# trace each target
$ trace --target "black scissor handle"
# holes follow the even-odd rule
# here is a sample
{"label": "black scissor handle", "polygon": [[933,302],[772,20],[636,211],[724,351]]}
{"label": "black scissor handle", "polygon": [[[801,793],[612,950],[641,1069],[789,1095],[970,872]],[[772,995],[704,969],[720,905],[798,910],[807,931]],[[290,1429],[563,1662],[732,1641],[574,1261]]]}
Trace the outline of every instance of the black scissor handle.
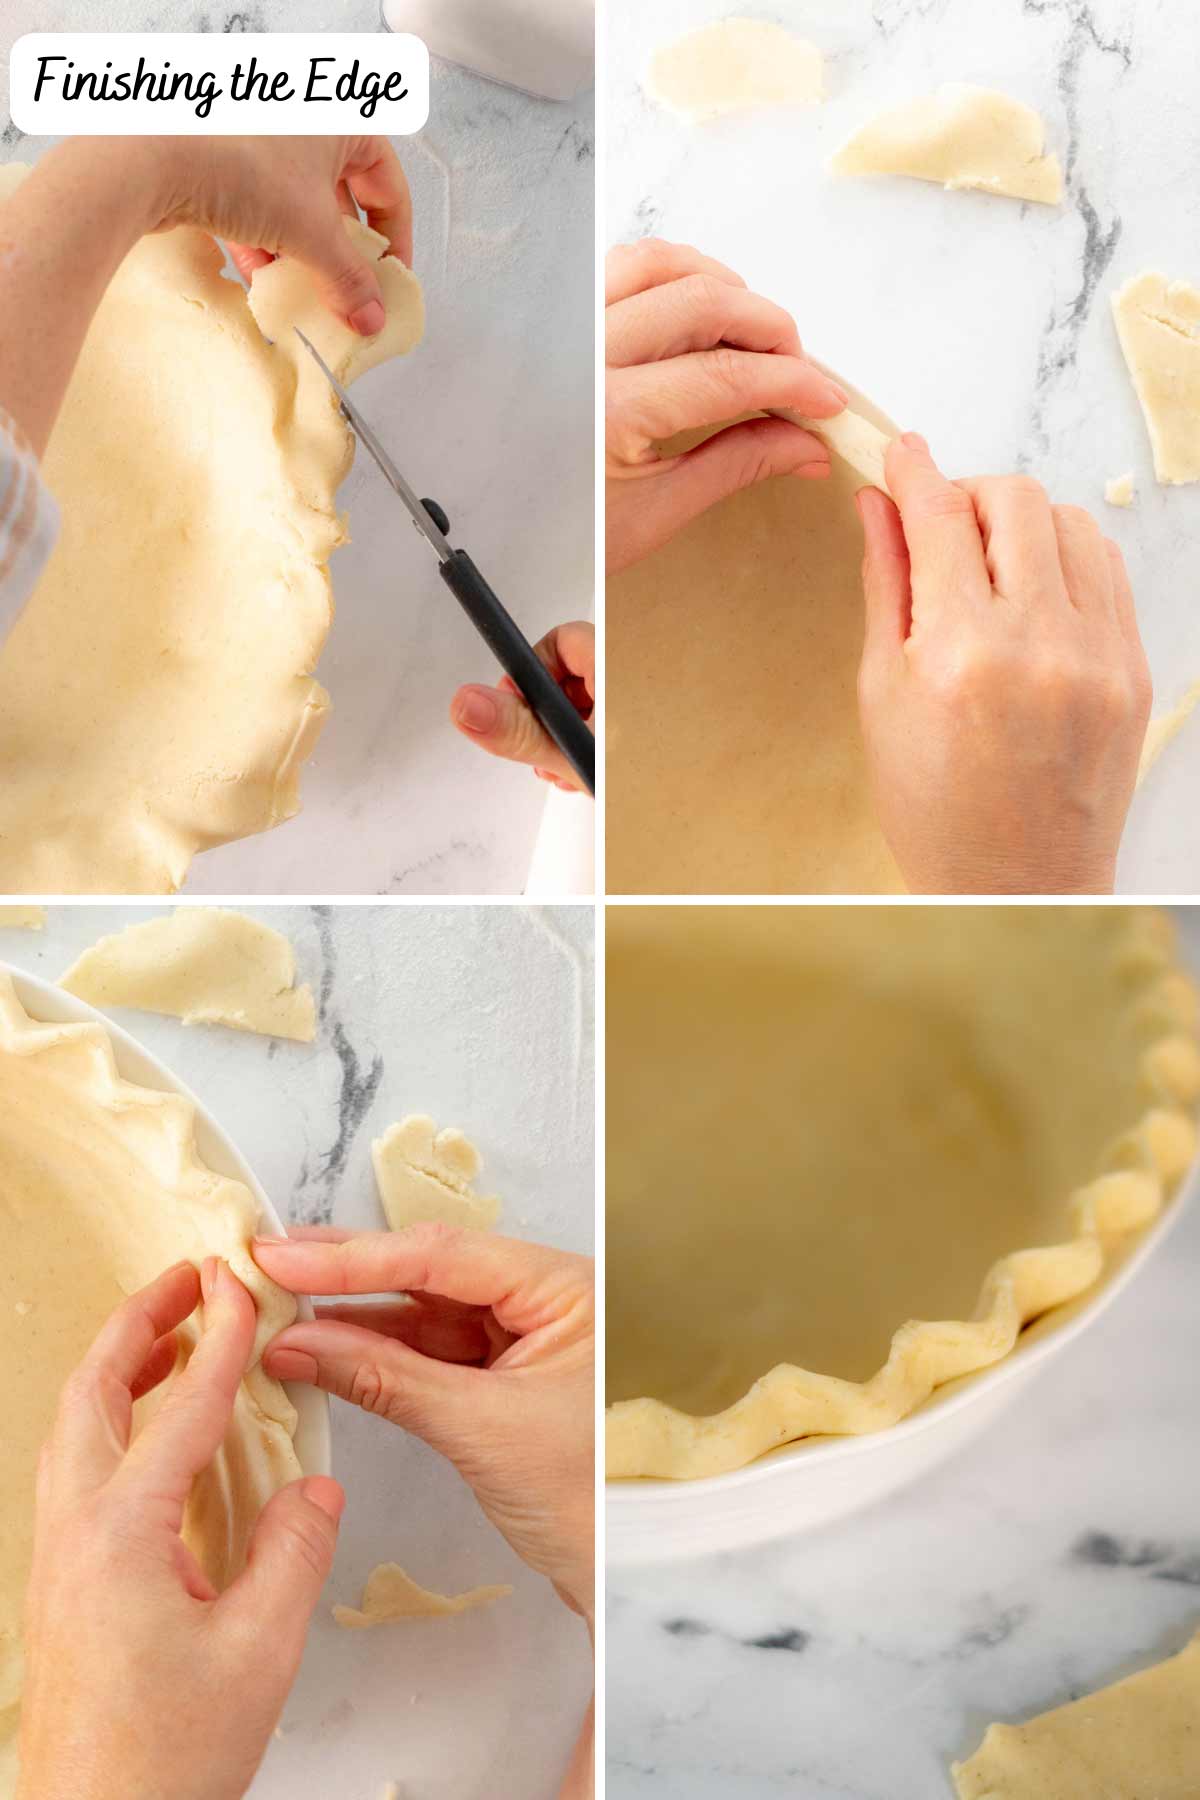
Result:
{"label": "black scissor handle", "polygon": [[[595,794],[595,737],[566,694],[551,675],[467,553],[456,549],[450,558],[439,564],[441,576],[532,710],[567,759],[590,794]],[[441,530],[448,532],[449,526],[442,509],[426,499],[423,504]]]}

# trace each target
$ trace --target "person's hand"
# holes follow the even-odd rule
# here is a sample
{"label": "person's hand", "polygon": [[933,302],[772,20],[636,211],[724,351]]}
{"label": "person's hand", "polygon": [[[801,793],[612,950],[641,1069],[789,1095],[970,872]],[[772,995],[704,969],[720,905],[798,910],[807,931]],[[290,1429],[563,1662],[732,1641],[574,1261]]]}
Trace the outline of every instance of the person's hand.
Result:
{"label": "person's hand", "polygon": [[[566,791],[583,791],[579,777],[524,701],[515,684],[506,675],[495,688],[475,683],[458,688],[451,705],[451,721],[469,740],[495,756],[533,766],[538,777]],[[583,718],[594,728],[595,686],[595,629],[590,623],[574,622],[553,629],[534,646],[536,653]]]}
{"label": "person's hand", "polygon": [[412,262],[412,206],[404,173],[386,138],[70,138],[46,154],[0,210],[0,404],[20,425],[39,456],[43,453],[93,316],[121,262],[144,235],[187,223],[225,238],[245,277],[276,254],[288,253],[308,268],[326,305],[360,335],[375,336],[386,322],[378,274],[347,234],[342,216],[356,200],[402,262]]}
{"label": "person's hand", "polygon": [[1151,684],[1123,558],[1087,512],[1072,506],[1052,506],[1040,485],[1025,476],[950,482],[939,473],[923,440],[910,434],[888,448],[887,475],[895,506],[876,488],[861,489],[858,500],[865,533],[866,636],[859,681],[861,716],[877,809],[886,838],[910,890],[930,893],[1110,893],[1119,842],[1134,788],[1151,702]]}
{"label": "person's hand", "polygon": [[156,230],[192,223],[224,239],[245,279],[275,256],[287,254],[308,267],[328,308],[362,335],[376,335],[386,323],[381,290],[373,266],[350,241],[342,219],[360,205],[369,225],[387,239],[395,256],[411,265],[413,249],[412,202],[403,169],[390,143],[384,137],[240,138],[214,137],[170,139],[155,203],[161,214]]}
{"label": "person's hand", "polygon": [[319,1295],[404,1295],[382,1304],[325,1307],[315,1323],[295,1323],[276,1336],[264,1354],[264,1366],[275,1379],[314,1384],[421,1437],[457,1467],[488,1517],[527,1564],[550,1579],[561,1597],[592,1626],[594,1615],[594,1280],[591,1260],[522,1242],[434,1224],[419,1224],[398,1232],[354,1235],[328,1230],[306,1231],[288,1240],[257,1239],[253,1255],[270,1278],[291,1291]]}
{"label": "person's hand", "polygon": [[179,1264],[118,1309],[64,1389],[52,1435],[39,1463],[34,1557],[27,1602],[27,1672],[21,1718],[19,1800],[240,1800],[253,1779],[297,1669],[309,1621],[331,1564],[344,1496],[336,1481],[310,1477],[278,1492],[260,1515],[245,1572],[219,1597],[180,1535],[189,1487],[221,1446],[255,1335],[253,1299],[223,1263],[205,1264],[205,1334],[157,1413],[131,1444],[132,1403],[171,1373],[177,1353],[173,1333],[200,1300],[201,1281],[191,1264]]}
{"label": "person's hand", "polygon": [[[607,572],[612,575],[672,539],[689,522],[726,496],[771,476],[787,474],[819,480],[829,475],[829,452],[815,435],[776,417],[730,423],[745,414],[789,407],[809,418],[833,417],[847,406],[846,392],[804,356],[793,319],[780,307],[750,291],[738,274],[688,247],[646,240],[611,250],[606,265],[606,416]],[[663,458],[658,446],[680,433],[725,425],[725,429],[681,455]]]}

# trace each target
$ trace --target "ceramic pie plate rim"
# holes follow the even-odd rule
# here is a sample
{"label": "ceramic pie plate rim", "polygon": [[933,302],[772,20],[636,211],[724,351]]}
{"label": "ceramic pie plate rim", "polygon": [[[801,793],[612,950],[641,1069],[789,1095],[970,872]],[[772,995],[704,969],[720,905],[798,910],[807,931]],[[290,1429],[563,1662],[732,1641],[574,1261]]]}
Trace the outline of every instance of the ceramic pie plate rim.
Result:
{"label": "ceramic pie plate rim", "polygon": [[[201,1099],[140,1041],[100,1011],[49,982],[0,959],[0,972],[10,978],[19,1003],[36,1023],[99,1025],[109,1037],[119,1076],[135,1085],[179,1096],[194,1110],[196,1142],[201,1162],[213,1171],[243,1184],[256,1202],[265,1228],[276,1235],[286,1235],[286,1226],[244,1156]],[[305,1475],[329,1474],[332,1470],[332,1444],[328,1395],[306,1385],[282,1384],[298,1418],[293,1441],[298,1462]],[[315,1315],[309,1298],[298,1297],[298,1318],[311,1320]]]}
{"label": "ceramic pie plate rim", "polygon": [[[1106,1309],[1173,1228],[1197,1183],[1199,1160],[1194,1136],[1190,1158],[1170,1176],[1160,1162],[1157,1171],[1162,1191],[1156,1215],[1130,1228],[1127,1243],[1108,1244],[1096,1279],[1019,1328],[1013,1346],[1000,1358],[936,1386],[914,1410],[882,1428],[835,1434],[814,1432],[765,1449],[739,1466],[714,1473],[675,1476],[624,1474],[606,1481],[607,1508],[616,1560],[650,1561],[802,1529],[845,1513],[907,1479],[906,1468],[935,1462],[1015,1392],[1043,1358],[1069,1342]],[[1148,996],[1161,977],[1183,973],[1195,994],[1195,973],[1179,943],[1178,927],[1163,908],[1129,907],[1129,951],[1138,953],[1137,979],[1131,984]],[[863,1500],[832,1504],[816,1495],[811,1506],[798,1499],[794,1519],[764,1523],[780,1502],[769,1491],[797,1484],[800,1468],[818,1487],[828,1471],[834,1487],[855,1456],[866,1474],[863,1458],[875,1458]],[[1156,1078],[1139,1120],[1117,1142],[1140,1134],[1162,1108],[1196,1121],[1195,1069],[1191,1099],[1162,1091],[1167,1084]],[[1195,1010],[1189,1025],[1174,1016],[1141,1046],[1147,1074],[1158,1043],[1183,1036],[1196,1045]],[[692,1541],[684,1548],[650,1540],[673,1517]],[[1159,1160],[1145,1140],[1150,1171]],[[902,1466],[890,1475],[884,1466],[890,1461]],[[1109,1169],[1129,1165],[1109,1161]]]}

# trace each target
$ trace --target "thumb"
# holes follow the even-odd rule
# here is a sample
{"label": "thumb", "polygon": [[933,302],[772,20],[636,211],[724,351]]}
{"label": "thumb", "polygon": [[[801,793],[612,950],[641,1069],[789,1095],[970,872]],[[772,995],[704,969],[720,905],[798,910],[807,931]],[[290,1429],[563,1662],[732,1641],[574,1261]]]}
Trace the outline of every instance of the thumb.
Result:
{"label": "thumb", "polygon": [[327,214],[323,214],[305,245],[297,247],[294,253],[314,274],[321,298],[330,311],[362,336],[377,336],[387,322],[379,278],[370,262],[357,247],[346,228],[345,218],[336,204],[332,204]]}
{"label": "thumb", "polygon": [[217,1603],[218,1611],[241,1614],[270,1652],[263,1661],[278,1669],[288,1687],[298,1665],[311,1618],[332,1565],[345,1496],[340,1484],[329,1477],[310,1477],[290,1484],[272,1497],[259,1516],[250,1545],[246,1568]]}
{"label": "thumb", "polygon": [[779,418],[761,418],[730,426],[678,458],[675,467],[664,472],[654,483],[661,504],[664,498],[672,516],[663,522],[671,536],[725,497],[770,477],[788,474],[820,479],[829,474],[830,453],[815,435]]}
{"label": "thumb", "polygon": [[864,487],[857,492],[856,501],[864,532],[865,545],[862,571],[865,605],[864,665],[887,663],[903,645],[909,633],[911,618],[911,573],[907,545],[898,510],[889,498],[875,487]]}
{"label": "thumb", "polygon": [[280,1332],[264,1352],[264,1366],[276,1380],[310,1383],[423,1438],[435,1449],[449,1455],[442,1436],[456,1402],[463,1397],[464,1384],[479,1372],[429,1358],[399,1341],[360,1325],[327,1319],[299,1322]]}
{"label": "thumb", "polygon": [[520,696],[503,690],[479,685],[468,685],[457,690],[451,705],[451,721],[464,735],[492,755],[547,771],[577,789],[580,782],[567,760]]}

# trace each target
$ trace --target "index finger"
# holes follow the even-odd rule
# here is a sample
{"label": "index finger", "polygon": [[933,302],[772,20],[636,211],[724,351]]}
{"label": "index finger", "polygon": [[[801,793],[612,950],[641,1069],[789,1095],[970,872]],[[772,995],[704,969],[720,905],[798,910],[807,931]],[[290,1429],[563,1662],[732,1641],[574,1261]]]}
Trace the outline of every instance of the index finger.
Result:
{"label": "index finger", "polygon": [[911,562],[914,602],[914,628],[922,617],[939,616],[953,609],[955,601],[966,597],[989,598],[991,585],[978,519],[970,494],[940,473],[922,438],[907,433],[888,446],[886,466],[888,484],[899,513]]}
{"label": "index finger", "polygon": [[79,1367],[66,1382],[59,1404],[50,1452],[52,1487],[74,1499],[93,1491],[110,1478],[129,1447],[135,1386],[159,1342],[193,1312],[201,1294],[197,1270],[189,1263],[179,1263],[121,1304],[105,1323]]}
{"label": "index finger", "polygon": [[366,215],[367,223],[388,240],[394,254],[407,266],[411,266],[413,257],[413,213],[410,189],[402,165],[388,139],[369,139],[367,146],[346,166],[345,179],[352,193]]}
{"label": "index finger", "polygon": [[635,243],[615,246],[608,253],[605,266],[605,300],[606,306],[689,275],[706,274],[731,285],[743,288],[747,285],[741,277],[723,264],[688,246],[650,237]]}
{"label": "index finger", "polygon": [[180,1520],[193,1479],[210,1464],[224,1440],[232,1415],[234,1403],[252,1351],[257,1315],[251,1295],[223,1261],[217,1261],[211,1275],[206,1264],[204,1333],[160,1409],[139,1436],[125,1458],[122,1476],[139,1485],[148,1484],[178,1506]]}
{"label": "index finger", "polygon": [[252,1249],[257,1263],[275,1282],[291,1291],[325,1295],[422,1292],[492,1309],[503,1326],[522,1336],[569,1308],[574,1290],[590,1280],[588,1259],[530,1243],[462,1229],[422,1223],[398,1232],[362,1234],[342,1241],[256,1239]]}

